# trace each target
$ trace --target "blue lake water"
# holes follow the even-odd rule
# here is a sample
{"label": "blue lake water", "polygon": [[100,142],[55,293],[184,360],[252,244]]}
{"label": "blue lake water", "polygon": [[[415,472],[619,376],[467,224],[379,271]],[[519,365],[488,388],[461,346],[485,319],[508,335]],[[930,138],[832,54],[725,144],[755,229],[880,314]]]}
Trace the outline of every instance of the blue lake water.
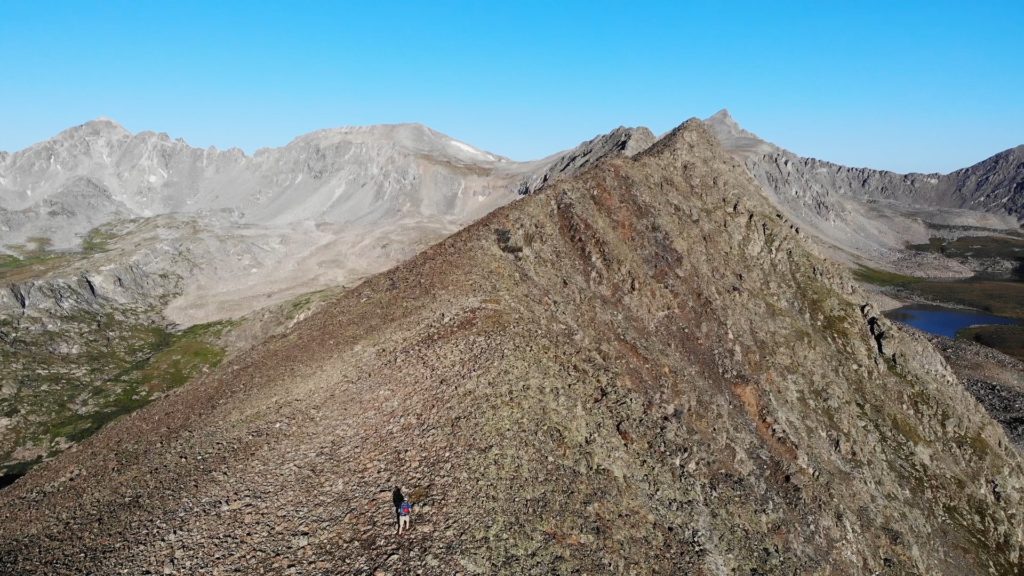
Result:
{"label": "blue lake water", "polygon": [[985,325],[1000,324],[1005,325],[1020,324],[1018,320],[971,310],[948,308],[933,305],[913,304],[885,312],[887,318],[900,322],[929,333],[953,338],[959,330],[975,325]]}

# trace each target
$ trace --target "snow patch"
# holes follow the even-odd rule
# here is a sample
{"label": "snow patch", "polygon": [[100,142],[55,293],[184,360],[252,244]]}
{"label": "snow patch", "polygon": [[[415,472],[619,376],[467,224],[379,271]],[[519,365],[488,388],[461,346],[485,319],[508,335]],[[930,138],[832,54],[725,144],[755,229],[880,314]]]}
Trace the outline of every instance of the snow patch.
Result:
{"label": "snow patch", "polygon": [[488,160],[494,160],[493,156],[466,144],[455,140],[450,140],[450,143],[459,149],[476,157]]}

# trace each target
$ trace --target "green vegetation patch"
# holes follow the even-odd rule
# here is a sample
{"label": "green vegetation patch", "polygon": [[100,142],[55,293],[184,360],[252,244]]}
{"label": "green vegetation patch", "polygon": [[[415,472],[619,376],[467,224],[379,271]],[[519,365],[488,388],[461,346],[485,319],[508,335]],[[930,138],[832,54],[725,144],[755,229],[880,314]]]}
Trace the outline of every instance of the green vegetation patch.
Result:
{"label": "green vegetation patch", "polygon": [[872,268],[864,266],[859,266],[853,273],[855,278],[859,281],[879,286],[909,287],[926,280],[920,278]]}
{"label": "green vegetation patch", "polygon": [[42,275],[63,265],[70,261],[70,255],[63,253],[57,252],[53,253],[44,253],[27,256],[0,255],[0,281],[11,283],[27,280]]}
{"label": "green vegetation patch", "polygon": [[13,254],[0,254],[0,281],[9,282],[16,282],[25,280],[44,273],[63,265],[70,259],[67,253],[51,251],[52,243],[50,238],[38,236],[26,239],[27,244],[9,244],[5,247]]}
{"label": "green vegetation patch", "polygon": [[910,249],[923,252],[931,252],[954,258],[997,258],[1011,260],[1016,260],[1024,258],[1024,238],[1001,236],[965,236],[952,240],[940,237],[932,237],[927,244],[914,244],[906,246]]}
{"label": "green vegetation patch", "polygon": [[110,251],[110,242],[117,238],[118,235],[111,232],[100,227],[92,229],[83,237],[82,244],[82,252],[89,254],[94,254]]}
{"label": "green vegetation patch", "polygon": [[[7,323],[0,323],[0,330],[12,335],[8,341],[0,342],[0,379],[14,384],[15,394],[0,398],[0,413],[15,420],[15,426],[6,433],[14,435],[14,446],[43,446],[52,457],[70,442],[77,442],[89,436],[114,419],[142,407],[163,393],[186,383],[199,374],[218,365],[226,352],[220,343],[224,332],[233,326],[233,322],[219,322],[194,326],[182,331],[172,331],[122,311],[118,313],[92,314],[83,312],[65,318],[59,331],[43,330],[19,331]],[[0,453],[0,476],[23,471],[25,463],[9,461],[11,454]]]}
{"label": "green vegetation patch", "polygon": [[226,329],[231,325],[227,321],[193,326],[183,332],[173,335],[168,345],[149,358],[145,367],[137,371],[133,379],[137,383],[144,385],[150,392],[158,392],[178,387],[184,384],[201,371],[215,367],[222,361],[225,351],[216,342]]}
{"label": "green vegetation patch", "polygon": [[1024,319],[1024,282],[1005,280],[990,280],[975,278],[960,280],[930,280],[876,269],[863,266],[859,266],[853,273],[855,278],[860,281],[882,287],[898,288],[906,291],[905,296],[915,297],[927,301],[948,303],[972,308],[994,314]]}
{"label": "green vegetation patch", "polygon": [[1024,282],[967,279],[954,281],[927,281],[914,284],[911,291],[931,300],[959,304],[994,314],[1024,319]]}
{"label": "green vegetation patch", "polygon": [[34,236],[28,238],[27,241],[29,245],[25,250],[29,255],[42,254],[50,251],[54,242],[49,238],[44,236]]}
{"label": "green vegetation patch", "polygon": [[333,299],[343,292],[344,288],[326,288],[302,294],[283,303],[281,310],[290,318],[295,318],[310,310],[320,303]]}
{"label": "green vegetation patch", "polygon": [[996,349],[1003,353],[1017,358],[1024,361],[1024,326],[1016,325],[987,325],[967,328],[959,331],[957,335],[957,339],[968,340]]}
{"label": "green vegetation patch", "polygon": [[8,254],[0,254],[0,282],[19,282],[31,279],[67,265],[77,259],[111,250],[110,243],[119,236],[101,227],[89,231],[83,238],[81,252],[52,251],[53,244],[51,238],[39,236],[28,238],[25,244],[9,244],[5,247],[12,253]]}

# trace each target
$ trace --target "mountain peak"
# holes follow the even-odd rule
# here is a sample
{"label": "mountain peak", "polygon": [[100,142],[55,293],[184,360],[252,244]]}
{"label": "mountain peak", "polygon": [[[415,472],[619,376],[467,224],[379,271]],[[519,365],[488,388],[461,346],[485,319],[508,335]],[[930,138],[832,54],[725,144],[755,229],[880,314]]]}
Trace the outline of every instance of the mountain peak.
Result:
{"label": "mountain peak", "polygon": [[89,137],[107,137],[116,138],[132,134],[119,123],[109,118],[101,116],[97,118],[65,130],[59,133],[55,139],[63,139]]}
{"label": "mountain peak", "polygon": [[742,153],[761,154],[775,149],[775,146],[763,140],[755,134],[744,129],[733,117],[728,110],[724,108],[705,120],[707,126],[724,148],[733,152]]}
{"label": "mountain peak", "polygon": [[706,124],[699,119],[694,117],[687,120],[664,135],[641,154],[645,156],[657,156],[687,151],[696,146],[715,146],[715,136]]}
{"label": "mountain peak", "polygon": [[706,123],[710,125],[716,134],[726,132],[734,135],[755,136],[743,129],[727,109],[723,108],[705,120]]}
{"label": "mountain peak", "polygon": [[710,122],[733,125],[738,127],[738,125],[730,113],[727,108],[723,108],[708,118],[707,121]]}

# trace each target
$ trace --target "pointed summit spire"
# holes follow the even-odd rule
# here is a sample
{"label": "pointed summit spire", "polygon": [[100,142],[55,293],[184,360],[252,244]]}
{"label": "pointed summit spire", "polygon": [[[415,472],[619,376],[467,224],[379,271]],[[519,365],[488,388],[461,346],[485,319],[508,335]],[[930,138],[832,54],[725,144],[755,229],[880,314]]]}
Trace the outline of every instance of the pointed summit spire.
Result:
{"label": "pointed summit spire", "polygon": [[705,122],[720,129],[723,128],[728,128],[730,131],[739,132],[743,130],[738,123],[726,108],[723,108],[705,120]]}
{"label": "pointed summit spire", "polygon": [[763,153],[774,149],[774,145],[764,141],[755,134],[746,130],[736,122],[727,109],[723,108],[719,111],[704,121],[714,135],[725,148],[734,152],[741,151],[749,153]]}
{"label": "pointed summit spire", "polygon": [[706,122],[707,122],[713,125],[717,125],[730,128],[735,131],[742,131],[742,129],[727,109],[723,108],[707,119]]}

